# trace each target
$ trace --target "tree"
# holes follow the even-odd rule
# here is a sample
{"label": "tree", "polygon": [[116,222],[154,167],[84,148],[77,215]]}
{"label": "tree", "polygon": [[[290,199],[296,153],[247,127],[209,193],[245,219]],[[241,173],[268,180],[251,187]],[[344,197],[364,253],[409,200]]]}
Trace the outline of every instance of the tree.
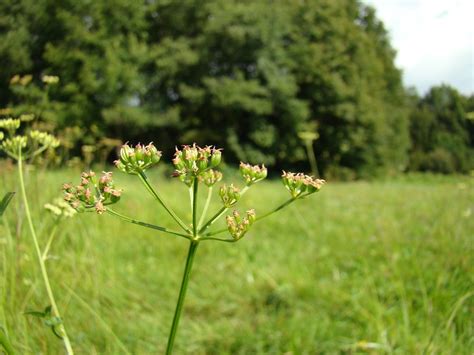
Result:
{"label": "tree", "polygon": [[[7,81],[15,73],[32,73],[35,84],[43,74],[59,75],[60,83],[51,97],[56,114],[45,117],[59,128],[76,124],[94,131],[93,137],[106,134],[133,140],[154,139],[171,154],[173,141],[207,143],[223,146],[233,160],[258,161],[285,168],[294,165],[307,166],[304,145],[296,133],[310,126],[318,126],[317,160],[323,175],[367,176],[379,172],[396,171],[405,168],[408,144],[408,117],[400,72],[394,65],[394,53],[382,23],[377,19],[374,10],[354,0],[322,0],[317,2],[284,0],[266,1],[216,0],[174,1],[164,0],[131,2],[126,0],[67,1],[39,0],[7,1],[0,19],[16,18],[7,24],[0,39],[19,38],[0,48],[0,56],[5,57],[7,68],[3,79]],[[9,86],[0,86],[2,105],[11,105],[16,99]],[[24,63],[18,68],[11,59],[17,49]],[[22,26],[16,28],[12,24],[17,22]]]}
{"label": "tree", "polygon": [[474,168],[474,146],[473,123],[467,119],[467,114],[470,110],[469,103],[473,99],[464,97],[455,89],[447,85],[432,87],[425,97],[420,99],[410,118],[410,131],[412,143],[410,154],[410,168],[414,170],[431,171],[446,173],[460,172],[465,173]]}

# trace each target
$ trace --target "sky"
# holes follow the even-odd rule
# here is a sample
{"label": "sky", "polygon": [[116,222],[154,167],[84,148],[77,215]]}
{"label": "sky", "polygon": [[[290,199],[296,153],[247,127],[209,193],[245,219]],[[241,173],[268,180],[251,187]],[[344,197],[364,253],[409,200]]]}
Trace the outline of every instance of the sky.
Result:
{"label": "sky", "polygon": [[364,0],[362,1],[375,7],[379,18],[383,21],[390,35],[392,45],[397,51],[396,65],[403,71],[404,82],[406,86],[415,86],[420,94],[425,94],[431,86],[445,83],[453,86],[466,95],[474,94],[474,0]]}

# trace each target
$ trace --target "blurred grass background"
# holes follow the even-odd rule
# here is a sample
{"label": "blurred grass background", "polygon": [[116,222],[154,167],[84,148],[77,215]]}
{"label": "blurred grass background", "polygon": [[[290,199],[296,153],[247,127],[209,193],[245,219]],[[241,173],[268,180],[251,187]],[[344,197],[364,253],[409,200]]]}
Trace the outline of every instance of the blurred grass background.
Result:
{"label": "blurred grass background", "polygon": [[[405,354],[471,354],[473,350],[473,275],[474,187],[472,177],[408,175],[398,178],[368,182],[330,183],[312,198],[301,201],[255,225],[244,239],[235,244],[203,242],[198,250],[176,343],[176,354],[279,354],[356,353],[360,351]],[[47,267],[76,353],[139,354],[164,353],[187,251],[187,241],[120,221],[109,215],[82,214],[65,222],[52,248]],[[0,229],[0,288],[1,294],[0,321],[19,353],[59,354],[63,344],[37,319],[23,315],[24,311],[45,309],[47,300],[18,196],[5,214]],[[36,223],[44,245],[52,221],[41,207],[59,194],[62,182],[79,182],[79,171],[67,170],[45,171],[31,170],[28,187]],[[169,226],[174,224],[134,177],[115,173],[117,185],[126,190],[115,210],[148,222]],[[240,211],[253,206],[259,215],[287,199],[288,195],[280,181],[273,180],[255,185],[237,206]],[[184,185],[164,178],[161,171],[150,174],[153,184],[180,215],[190,220],[188,195]],[[3,167],[0,171],[1,194],[16,189],[16,174]],[[217,192],[210,213],[218,208]]]}

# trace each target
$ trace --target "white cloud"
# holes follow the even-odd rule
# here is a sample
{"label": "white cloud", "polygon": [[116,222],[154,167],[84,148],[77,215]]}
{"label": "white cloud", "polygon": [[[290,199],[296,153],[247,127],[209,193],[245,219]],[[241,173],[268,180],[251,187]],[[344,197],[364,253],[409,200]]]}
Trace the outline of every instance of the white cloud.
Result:
{"label": "white cloud", "polygon": [[396,61],[397,65],[404,71],[404,83],[409,86],[415,86],[422,95],[432,86],[447,82],[465,94],[474,94],[474,47],[472,17],[474,10],[474,1],[470,0],[366,0],[363,2],[370,4],[376,8],[378,16],[384,23],[390,34],[392,46],[398,51]]}

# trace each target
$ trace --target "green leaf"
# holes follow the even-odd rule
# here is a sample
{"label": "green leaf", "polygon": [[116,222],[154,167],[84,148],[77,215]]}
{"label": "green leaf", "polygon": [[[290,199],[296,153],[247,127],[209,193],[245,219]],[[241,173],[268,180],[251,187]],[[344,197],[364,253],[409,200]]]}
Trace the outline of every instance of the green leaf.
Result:
{"label": "green leaf", "polygon": [[63,339],[56,328],[58,325],[62,324],[62,321],[60,317],[52,316],[52,308],[50,304],[49,306],[45,307],[44,311],[43,312],[39,311],[28,311],[23,314],[28,315],[30,315],[38,318],[42,318],[43,320],[43,324],[50,328],[55,336],[59,338],[59,339]]}
{"label": "green leaf", "polygon": [[6,194],[5,195],[0,203],[0,216],[2,216],[7,207],[11,201],[15,193],[16,192],[9,192]]}
{"label": "green leaf", "polygon": [[14,355],[15,353],[13,347],[10,342],[5,332],[1,326],[0,327],[0,350],[2,346],[7,355]]}

